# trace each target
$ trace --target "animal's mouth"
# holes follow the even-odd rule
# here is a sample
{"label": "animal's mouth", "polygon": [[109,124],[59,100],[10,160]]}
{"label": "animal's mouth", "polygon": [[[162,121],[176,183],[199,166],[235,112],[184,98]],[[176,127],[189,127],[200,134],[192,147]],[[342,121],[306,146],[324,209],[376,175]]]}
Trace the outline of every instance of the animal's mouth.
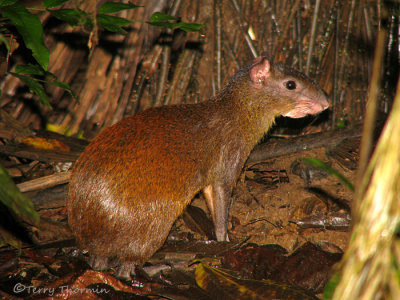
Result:
{"label": "animal's mouth", "polygon": [[307,98],[303,99],[298,102],[294,109],[283,115],[284,116],[292,118],[300,118],[305,116],[309,114],[317,114],[323,111],[329,107],[329,102],[325,99],[319,99],[319,101],[311,100]]}

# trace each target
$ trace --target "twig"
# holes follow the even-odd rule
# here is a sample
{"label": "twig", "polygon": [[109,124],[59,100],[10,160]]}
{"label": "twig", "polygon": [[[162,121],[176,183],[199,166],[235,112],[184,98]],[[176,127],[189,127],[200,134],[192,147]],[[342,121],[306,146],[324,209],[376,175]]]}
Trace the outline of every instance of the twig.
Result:
{"label": "twig", "polygon": [[336,12],[335,29],[335,42],[334,63],[333,85],[332,94],[332,121],[331,128],[335,127],[336,118],[337,100],[338,96],[339,74],[339,61],[340,37],[340,22],[339,22],[341,14],[339,8]]}
{"label": "twig", "polygon": [[254,45],[253,44],[252,40],[247,31],[244,27],[245,22],[244,22],[241,9],[237,1],[238,0],[231,0],[232,3],[235,8],[238,12],[238,17],[240,28],[241,28],[245,38],[245,40],[249,48],[252,53],[254,58],[257,57],[258,57],[258,53]]}
{"label": "twig", "polygon": [[228,54],[232,60],[232,61],[237,69],[241,68],[240,67],[240,65],[236,57],[235,58],[235,54],[231,45],[227,39],[222,40],[224,47],[226,50]]}
{"label": "twig", "polygon": [[330,16],[325,30],[319,48],[318,53],[319,51],[318,58],[318,62],[315,72],[317,78],[319,74],[322,64],[325,58],[325,56],[329,48],[328,46],[329,46],[332,41],[332,36],[334,35],[336,23],[336,19],[339,1],[335,1],[332,8],[330,10],[329,16]]}
{"label": "twig", "polygon": [[[160,74],[157,86],[157,89],[154,106],[158,106],[163,103],[162,99],[165,89],[165,85],[167,81],[171,54],[171,46],[170,44],[163,47],[161,67],[160,68]],[[169,12],[170,16],[175,16],[179,8],[181,1],[182,0],[175,0]],[[168,28],[167,32],[168,34],[172,34],[172,30]]]}
{"label": "twig", "polygon": [[303,58],[302,43],[301,16],[300,12],[297,8],[296,13],[296,38],[298,46],[298,66],[299,70],[302,70],[303,68]]}
{"label": "twig", "polygon": [[248,158],[246,164],[268,159],[291,153],[299,152],[316,148],[323,147],[326,149],[330,149],[336,146],[346,138],[353,138],[361,136],[361,126],[357,125],[352,128],[342,129],[324,132],[322,133],[316,133],[283,140],[281,139],[275,142],[270,140],[266,143],[261,144],[255,147]]}
{"label": "twig", "polygon": [[316,0],[316,2],[314,10],[312,25],[310,39],[308,52],[306,66],[305,74],[308,75],[309,75],[310,66],[311,66],[312,55],[315,43],[315,39],[317,23],[319,12],[321,2],[320,0]]}
{"label": "twig", "polygon": [[162,57],[160,69],[159,74],[159,79],[157,85],[157,89],[156,93],[155,102],[152,104],[155,106],[159,106],[163,102],[162,99],[163,96],[168,75],[170,58],[171,53],[171,49],[170,45],[169,45],[162,47]]}
{"label": "twig", "polygon": [[37,149],[29,147],[24,147],[12,145],[0,145],[0,153],[12,156],[30,159],[33,160],[37,160],[43,162],[72,162],[76,161],[81,152],[82,151],[70,151],[72,152],[49,150]]}
{"label": "twig", "polygon": [[177,104],[182,103],[182,99],[184,95],[191,77],[194,63],[196,55],[196,52],[189,49],[184,49],[182,53],[179,58],[178,62],[176,65],[173,78],[169,87],[168,92],[165,98],[164,104]]}
{"label": "twig", "polygon": [[215,35],[215,49],[216,71],[216,89],[219,90],[221,89],[222,76],[221,65],[222,61],[221,60],[221,49],[222,31],[221,10],[221,0],[214,0],[214,13]]}
{"label": "twig", "polygon": [[351,31],[354,17],[355,7],[355,0],[351,0],[351,7],[350,11],[349,16],[346,33],[344,44],[342,51],[342,58],[340,63],[339,78],[338,85],[338,89],[340,92],[340,102],[344,95],[343,80],[344,77],[345,61],[347,57],[347,49],[349,44]]}
{"label": "twig", "polygon": [[[365,28],[367,38],[367,42],[368,44],[372,44],[373,40],[373,35],[371,21],[369,16],[368,11],[366,7],[364,7],[363,12],[364,16]],[[369,73],[370,75],[372,71],[371,68],[371,63],[369,59],[367,62],[368,73],[367,71],[368,76],[369,78]]]}
{"label": "twig", "polygon": [[291,10],[291,12],[285,26],[281,36],[280,36],[278,44],[275,49],[274,53],[279,53],[283,44],[287,37],[289,30],[291,24],[295,15],[295,14],[298,10],[300,4],[300,0],[296,0],[296,2],[293,6]]}
{"label": "twig", "polygon": [[71,171],[65,171],[67,172],[62,172],[56,173],[51,175],[38,178],[18,184],[17,185],[17,186],[22,193],[36,190],[40,190],[52,187],[61,184],[68,183],[71,175]]}

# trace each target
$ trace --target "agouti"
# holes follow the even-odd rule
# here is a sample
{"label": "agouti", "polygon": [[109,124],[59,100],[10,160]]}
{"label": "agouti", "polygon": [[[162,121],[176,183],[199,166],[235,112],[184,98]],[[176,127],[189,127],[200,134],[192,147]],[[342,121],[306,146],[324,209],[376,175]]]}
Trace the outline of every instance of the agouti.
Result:
{"label": "agouti", "polygon": [[308,114],[317,114],[329,106],[326,95],[316,84],[303,74],[292,69],[272,64],[266,57],[258,57],[252,64],[240,69],[217,96],[201,103],[164,106],[149,109],[127,118],[102,131],[88,146],[75,164],[70,182],[68,207],[69,225],[75,236],[79,246],[93,254],[92,267],[99,269],[104,268],[110,260],[121,262],[118,276],[127,277],[136,265],[141,265],[162,246],[174,222],[199,191],[203,190],[214,224],[217,241],[228,241],[227,226],[232,191],[242,168],[251,150],[273,124],[276,117],[281,115],[297,119]]}

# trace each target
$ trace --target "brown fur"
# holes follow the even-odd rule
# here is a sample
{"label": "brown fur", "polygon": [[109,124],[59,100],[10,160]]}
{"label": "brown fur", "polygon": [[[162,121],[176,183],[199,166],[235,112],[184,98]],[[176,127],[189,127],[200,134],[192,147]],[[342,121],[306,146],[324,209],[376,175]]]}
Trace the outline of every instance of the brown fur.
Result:
{"label": "brown fur", "polygon": [[[259,58],[251,65],[241,69],[215,98],[198,104],[167,106],[152,108],[125,119],[106,129],[90,143],[75,165],[70,184],[68,210],[69,224],[81,247],[88,249],[91,253],[104,257],[115,257],[128,264],[142,264],[163,244],[173,223],[196,194],[207,187],[208,200],[219,240],[227,240],[226,231],[231,192],[250,151],[273,123],[276,116],[288,114],[297,117],[321,111],[327,107],[328,103],[322,90],[306,77],[295,71],[278,66],[272,66],[266,58]],[[294,80],[299,88],[295,91],[288,90],[285,86],[286,80]],[[309,106],[310,100],[315,107]]]}

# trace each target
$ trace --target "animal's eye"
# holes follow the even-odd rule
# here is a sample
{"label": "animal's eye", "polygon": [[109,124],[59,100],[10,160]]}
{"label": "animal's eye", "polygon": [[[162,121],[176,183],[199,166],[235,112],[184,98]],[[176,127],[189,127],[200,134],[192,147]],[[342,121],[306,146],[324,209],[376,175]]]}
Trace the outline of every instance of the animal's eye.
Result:
{"label": "animal's eye", "polygon": [[288,90],[292,90],[296,89],[296,82],[292,80],[290,80],[286,82],[285,85]]}

